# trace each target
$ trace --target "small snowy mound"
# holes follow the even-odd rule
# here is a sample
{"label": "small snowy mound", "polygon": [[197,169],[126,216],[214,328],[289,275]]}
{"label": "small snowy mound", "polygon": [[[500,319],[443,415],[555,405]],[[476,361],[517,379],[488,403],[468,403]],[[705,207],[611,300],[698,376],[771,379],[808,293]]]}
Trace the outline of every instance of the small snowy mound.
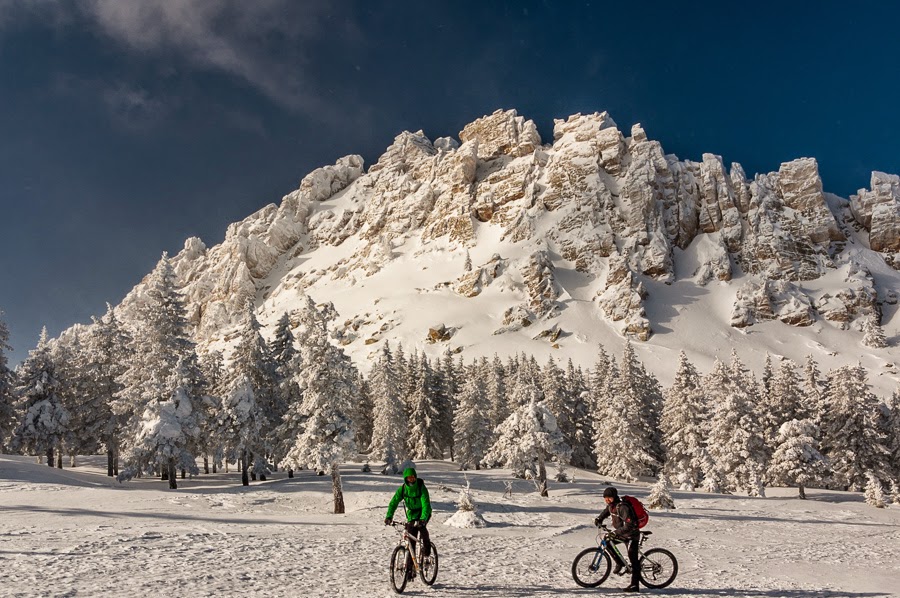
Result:
{"label": "small snowy mound", "polygon": [[444,522],[444,525],[459,528],[482,528],[487,527],[487,523],[480,514],[475,511],[458,511]]}

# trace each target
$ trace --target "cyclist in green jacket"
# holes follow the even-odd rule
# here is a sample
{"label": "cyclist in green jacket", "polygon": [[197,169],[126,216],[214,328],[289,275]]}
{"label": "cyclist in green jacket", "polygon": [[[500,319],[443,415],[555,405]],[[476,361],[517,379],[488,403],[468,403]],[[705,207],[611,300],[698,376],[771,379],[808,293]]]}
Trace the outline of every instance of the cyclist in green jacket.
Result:
{"label": "cyclist in green jacket", "polygon": [[413,538],[418,531],[419,536],[423,543],[423,558],[429,556],[431,549],[430,537],[426,526],[431,517],[432,511],[429,494],[423,480],[419,479],[414,468],[410,467],[404,470],[404,484],[397,490],[389,503],[384,523],[390,526],[393,522],[393,516],[401,500],[404,501],[407,519],[406,529]]}

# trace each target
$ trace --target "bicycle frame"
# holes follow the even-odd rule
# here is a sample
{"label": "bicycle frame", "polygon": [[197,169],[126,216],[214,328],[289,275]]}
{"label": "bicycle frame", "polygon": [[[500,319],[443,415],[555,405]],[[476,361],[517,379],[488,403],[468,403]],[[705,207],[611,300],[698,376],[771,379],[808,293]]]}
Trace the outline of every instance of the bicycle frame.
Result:
{"label": "bicycle frame", "polygon": [[420,567],[421,557],[421,542],[418,536],[414,537],[410,535],[409,531],[406,529],[406,525],[402,523],[393,522],[392,525],[395,529],[400,528],[400,538],[398,545],[409,549],[411,543],[415,545],[415,550],[410,551],[413,555],[412,559],[415,573],[418,573]]}
{"label": "bicycle frame", "polygon": [[[592,568],[598,567],[603,553],[608,552],[615,555],[618,561],[625,564],[626,572],[631,572],[631,567],[629,559],[623,555],[616,546],[616,543],[608,539],[609,529],[604,527],[602,533],[598,533],[599,545],[600,550],[598,550],[592,563]],[[638,556],[639,560],[645,556],[641,548],[647,536],[645,532],[640,532],[638,548]]]}

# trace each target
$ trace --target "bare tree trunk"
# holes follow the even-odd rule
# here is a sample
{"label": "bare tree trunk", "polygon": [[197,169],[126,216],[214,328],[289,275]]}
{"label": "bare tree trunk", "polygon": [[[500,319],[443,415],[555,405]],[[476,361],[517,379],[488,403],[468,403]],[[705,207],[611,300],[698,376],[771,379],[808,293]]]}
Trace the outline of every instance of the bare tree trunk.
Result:
{"label": "bare tree trunk", "polygon": [[291,469],[288,469],[288,478],[293,478],[294,476],[294,471],[291,467]]}
{"label": "bare tree trunk", "polygon": [[249,486],[248,465],[248,460],[247,451],[243,449],[240,461],[242,476],[242,486]]}
{"label": "bare tree trunk", "polygon": [[804,486],[802,483],[798,485],[799,487],[799,498],[805,500],[806,496]]}
{"label": "bare tree trunk", "polygon": [[176,469],[174,457],[170,457],[168,461],[167,468],[167,475],[169,482],[169,489],[177,489]]}
{"label": "bare tree trunk", "polygon": [[57,468],[59,469],[63,469],[62,460],[63,462],[63,454],[61,449],[57,451]]}
{"label": "bare tree trunk", "polygon": [[181,470],[181,479],[185,479],[186,477],[186,471],[183,467]]}
{"label": "bare tree trunk", "polygon": [[117,476],[119,473],[119,448],[117,442],[114,448],[114,474]]}
{"label": "bare tree trunk", "polygon": [[543,458],[538,458],[538,479],[540,491],[540,496],[544,497],[548,497],[548,490],[547,483],[546,470],[545,463]]}
{"label": "bare tree trunk", "polygon": [[113,452],[112,448],[107,448],[107,474],[110,478],[114,476],[114,459]]}
{"label": "bare tree trunk", "polygon": [[75,468],[76,466],[76,456],[74,453],[70,455],[70,468]]}
{"label": "bare tree trunk", "polygon": [[345,513],[345,507],[344,503],[340,473],[338,463],[333,463],[331,469],[331,474],[333,486],[334,506],[334,514],[341,514]]}
{"label": "bare tree trunk", "polygon": [[47,465],[52,468],[54,465],[54,452],[53,448],[48,448],[47,451]]}
{"label": "bare tree trunk", "polygon": [[209,460],[208,455],[205,454],[203,459],[204,467],[204,471],[205,475],[210,473],[209,468]]}

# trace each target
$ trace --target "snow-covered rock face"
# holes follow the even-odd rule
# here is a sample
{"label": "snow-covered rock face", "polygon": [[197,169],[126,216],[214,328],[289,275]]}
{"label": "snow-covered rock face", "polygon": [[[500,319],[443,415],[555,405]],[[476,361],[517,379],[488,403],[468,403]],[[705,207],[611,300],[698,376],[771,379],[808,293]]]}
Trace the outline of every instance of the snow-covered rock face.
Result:
{"label": "snow-covered rock face", "polygon": [[900,252],[900,175],[890,175],[876,171],[871,174],[871,190],[861,189],[858,195],[851,196],[850,206],[854,216],[869,232],[869,241],[871,249],[882,252]]}
{"label": "snow-covered rock face", "polygon": [[[421,131],[401,133],[365,173],[361,156],[348,156],[306,175],[294,192],[228,228],[224,242],[210,249],[193,237],[171,262],[186,297],[196,340],[202,345],[227,346],[247,300],[253,300],[265,325],[296,305],[301,291],[351,306],[341,317],[359,324],[343,342],[349,346],[391,338],[423,300],[440,296],[442,309],[456,301],[488,306],[486,294],[500,304],[477,333],[461,327],[450,342],[477,344],[476,335],[507,334],[537,324],[536,329],[576,329],[579,324],[559,321],[573,305],[586,305],[619,333],[647,340],[655,327],[647,313],[648,288],[689,279],[698,285],[725,284],[740,276],[731,323],[742,328],[771,318],[802,327],[818,320],[853,329],[861,316],[880,315],[878,291],[870,275],[848,275],[840,290],[809,296],[798,283],[817,280],[847,263],[844,213],[837,220],[828,205],[815,159],[803,158],[782,164],[778,171],[749,178],[738,163],[727,168],[719,156],[705,153],[699,163],[669,155],[637,124],[625,135],[608,113],[578,114],[554,122],[552,144],[543,144],[534,123],[507,109],[466,124],[456,140],[445,136],[433,142]],[[871,191],[863,190],[849,202],[849,212],[868,232],[870,245],[891,263],[900,245],[900,177],[873,172]],[[420,340],[427,336],[427,326],[444,319],[449,328],[459,324],[440,315],[405,337]],[[355,293],[368,281],[376,288],[359,301],[337,301],[345,293]],[[140,284],[123,303],[125,318],[142,293]],[[409,303],[387,309],[378,304],[395,296],[409,296]],[[689,264],[675,266],[681,252],[694,256]],[[466,250],[476,265],[459,268]]]}

